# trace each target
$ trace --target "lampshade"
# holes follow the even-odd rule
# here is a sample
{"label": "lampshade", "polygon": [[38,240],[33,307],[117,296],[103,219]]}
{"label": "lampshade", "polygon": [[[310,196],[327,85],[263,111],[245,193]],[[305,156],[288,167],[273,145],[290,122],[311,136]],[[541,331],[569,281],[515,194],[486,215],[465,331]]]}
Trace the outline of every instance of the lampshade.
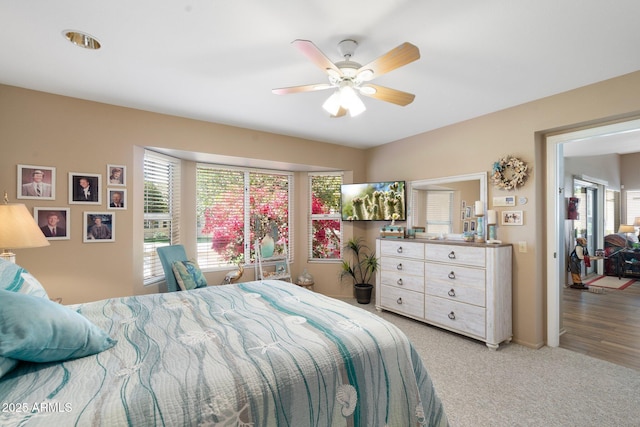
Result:
{"label": "lampshade", "polygon": [[341,108],[342,108],[348,111],[351,117],[355,117],[365,111],[366,107],[364,103],[360,98],[353,87],[347,84],[344,84],[338,89],[327,99],[323,105],[323,108],[331,115],[336,116]]}
{"label": "lampshade", "polygon": [[635,229],[633,225],[620,225],[618,232],[619,233],[634,233],[635,231]]}
{"label": "lampshade", "polygon": [[5,249],[1,257],[10,261],[15,262],[15,255],[8,250],[13,249],[29,248],[47,246],[50,244],[46,238],[33,217],[29,212],[24,204],[0,204],[0,248]]}
{"label": "lampshade", "polygon": [[635,217],[634,223],[634,227],[640,227],[640,217]]}

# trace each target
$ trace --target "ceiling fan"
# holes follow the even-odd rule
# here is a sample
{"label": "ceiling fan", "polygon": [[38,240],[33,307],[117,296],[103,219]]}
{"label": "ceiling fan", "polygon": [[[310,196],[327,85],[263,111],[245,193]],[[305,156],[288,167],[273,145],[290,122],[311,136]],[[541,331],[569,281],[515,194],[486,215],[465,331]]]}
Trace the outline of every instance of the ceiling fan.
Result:
{"label": "ceiling fan", "polygon": [[338,50],[345,60],[334,63],[310,41],[298,39],[291,43],[317,66],[327,73],[329,82],[273,89],[272,92],[278,95],[332,89],[336,89],[332,95],[324,102],[323,107],[332,117],[338,117],[345,116],[347,112],[353,117],[365,111],[366,107],[358,95],[363,95],[402,106],[410,104],[414,100],[415,95],[394,89],[368,83],[373,79],[412,62],[420,58],[419,48],[407,41],[365,65],[350,60],[359,43],[351,39],[342,40],[338,45]]}

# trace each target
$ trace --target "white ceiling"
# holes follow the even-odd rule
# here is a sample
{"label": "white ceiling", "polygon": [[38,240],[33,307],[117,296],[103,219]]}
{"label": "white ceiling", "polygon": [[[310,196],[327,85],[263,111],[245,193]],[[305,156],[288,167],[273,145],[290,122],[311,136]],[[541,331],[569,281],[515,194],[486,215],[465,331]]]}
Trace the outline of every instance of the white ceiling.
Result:
{"label": "white ceiling", "polygon": [[[539,0],[535,1],[479,0],[349,0],[110,0],[106,2],[65,0],[1,0],[0,5],[0,83],[128,107],[356,147],[375,146],[589,84],[640,70],[640,24],[640,0]],[[289,43],[295,39],[310,39],[333,61],[341,60],[336,43],[348,37],[360,42],[352,60],[365,64],[407,40],[419,47],[422,59],[374,79],[374,83],[416,94],[416,100],[406,108],[364,97],[367,111],[357,118],[330,119],[320,106],[330,94],[329,90],[280,96],[271,93],[272,88],[326,82],[325,74]],[[64,29],[82,30],[96,37],[104,47],[95,52],[71,45],[63,36]]]}

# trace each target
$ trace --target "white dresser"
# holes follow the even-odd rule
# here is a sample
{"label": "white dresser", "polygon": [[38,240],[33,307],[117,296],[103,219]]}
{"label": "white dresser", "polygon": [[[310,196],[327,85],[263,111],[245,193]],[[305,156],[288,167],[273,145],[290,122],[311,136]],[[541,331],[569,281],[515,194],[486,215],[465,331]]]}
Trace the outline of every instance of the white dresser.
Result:
{"label": "white dresser", "polygon": [[509,342],[512,337],[512,245],[481,244],[451,241],[435,241],[399,239],[378,239],[376,245],[380,260],[376,285],[376,309],[387,310],[483,341],[491,349],[497,349],[501,342]]}

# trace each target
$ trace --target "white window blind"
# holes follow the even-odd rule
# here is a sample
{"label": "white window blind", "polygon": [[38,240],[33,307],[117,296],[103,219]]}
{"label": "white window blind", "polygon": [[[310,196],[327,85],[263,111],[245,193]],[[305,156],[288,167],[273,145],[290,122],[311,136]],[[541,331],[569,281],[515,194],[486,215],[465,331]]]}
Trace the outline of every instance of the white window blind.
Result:
{"label": "white window blind", "polygon": [[247,264],[253,262],[255,250],[254,243],[256,238],[261,239],[267,232],[277,236],[276,250],[281,250],[286,243],[290,259],[293,253],[292,218],[293,173],[284,171],[268,171],[244,168],[235,168],[198,163],[196,172],[197,192],[196,209],[197,213],[198,261],[201,268],[225,268],[240,263]]}
{"label": "white window blind", "polygon": [[451,233],[452,229],[452,219],[451,215],[452,210],[453,196],[454,195],[452,191],[426,191],[427,205],[426,233]]}
{"label": "white window blind", "polygon": [[309,192],[310,196],[308,242],[309,240],[309,260],[341,260],[342,228],[340,205],[342,173],[310,173],[309,178]]}
{"label": "white window blind", "polygon": [[144,279],[146,283],[165,277],[156,251],[157,247],[179,243],[180,239],[179,221],[180,217],[180,160],[178,159],[146,150],[144,158]]}

